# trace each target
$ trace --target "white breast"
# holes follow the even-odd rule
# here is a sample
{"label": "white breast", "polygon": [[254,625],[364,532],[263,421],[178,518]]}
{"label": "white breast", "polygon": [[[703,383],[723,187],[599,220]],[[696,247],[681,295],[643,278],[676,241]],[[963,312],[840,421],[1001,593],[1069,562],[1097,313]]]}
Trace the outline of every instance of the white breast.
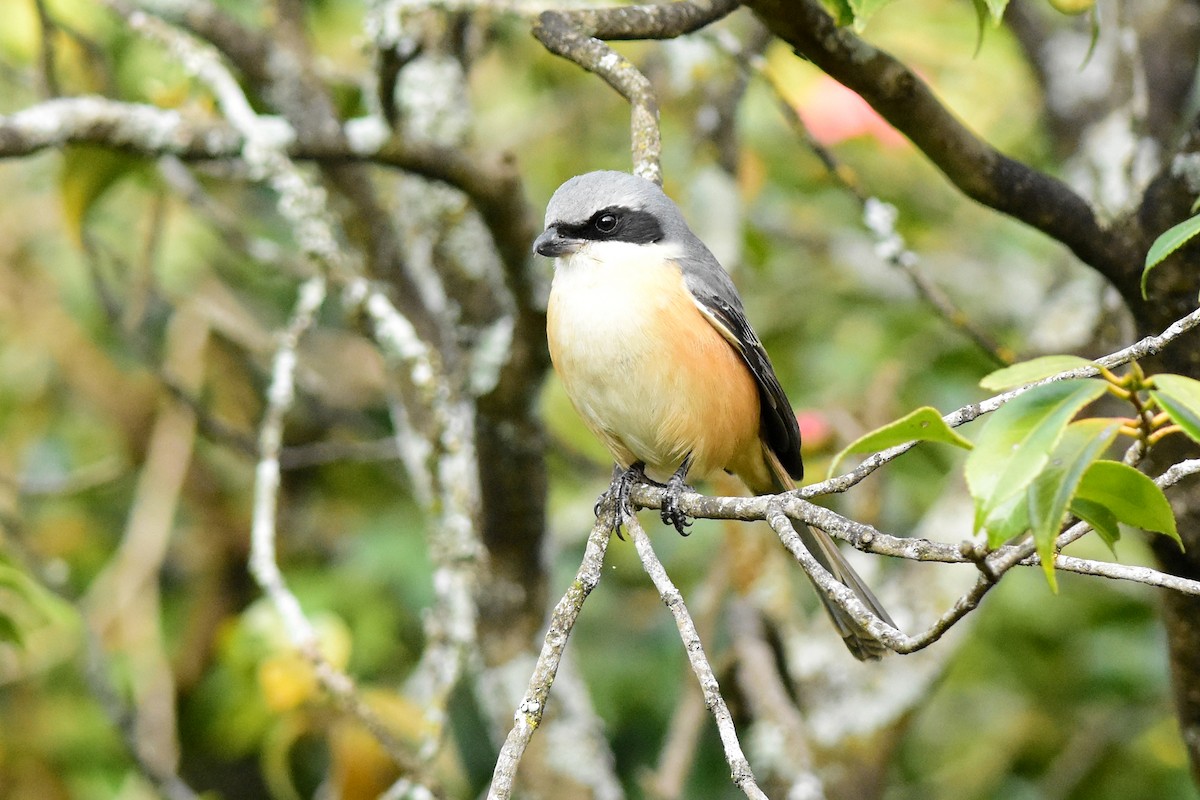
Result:
{"label": "white breast", "polygon": [[[671,386],[671,371],[662,363],[673,348],[663,341],[663,327],[656,323],[663,311],[683,291],[680,270],[671,260],[679,256],[678,247],[595,241],[574,255],[557,260],[548,310],[548,336],[555,367],[572,402],[591,429],[615,451],[625,447],[634,458],[655,466],[676,463],[686,454],[679,445],[664,441],[664,432],[674,411],[670,404],[680,388]],[[625,460],[619,452],[613,452],[618,461]]]}

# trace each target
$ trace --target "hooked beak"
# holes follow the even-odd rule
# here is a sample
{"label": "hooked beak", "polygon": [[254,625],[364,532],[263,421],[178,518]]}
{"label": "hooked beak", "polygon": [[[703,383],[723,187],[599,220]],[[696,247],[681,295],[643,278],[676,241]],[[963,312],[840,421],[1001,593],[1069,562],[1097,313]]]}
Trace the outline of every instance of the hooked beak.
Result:
{"label": "hooked beak", "polygon": [[533,252],[546,257],[557,257],[571,254],[578,251],[581,245],[578,240],[564,237],[553,224],[541,233],[533,243]]}

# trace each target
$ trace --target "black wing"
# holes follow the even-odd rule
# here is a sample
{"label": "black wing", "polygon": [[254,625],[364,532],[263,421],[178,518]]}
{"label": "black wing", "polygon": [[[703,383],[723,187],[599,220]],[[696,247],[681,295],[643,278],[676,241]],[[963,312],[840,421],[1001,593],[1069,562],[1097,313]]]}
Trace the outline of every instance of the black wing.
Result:
{"label": "black wing", "polygon": [[694,293],[694,297],[701,310],[737,350],[753,375],[759,391],[762,437],[777,457],[780,463],[792,478],[799,480],[803,477],[803,467],[800,450],[800,433],[797,421],[789,401],[781,386],[766,352],[742,311],[724,299],[708,293]]}

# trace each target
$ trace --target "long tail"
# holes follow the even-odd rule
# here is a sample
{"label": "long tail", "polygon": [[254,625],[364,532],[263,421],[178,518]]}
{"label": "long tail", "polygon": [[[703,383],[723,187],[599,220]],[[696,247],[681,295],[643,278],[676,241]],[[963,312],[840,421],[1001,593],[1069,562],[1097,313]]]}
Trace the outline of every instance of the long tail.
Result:
{"label": "long tail", "polygon": [[[894,626],[894,622],[872,591],[844,558],[833,539],[823,530],[806,525],[796,528],[804,545],[817,561],[841,583],[852,591],[883,621]],[[859,660],[879,660],[887,651],[883,644],[862,629],[849,615],[818,588],[818,595],[850,652]],[[764,456],[772,481],[771,491],[780,492],[795,489],[795,484],[768,446],[764,445]],[[758,488],[750,487],[754,491],[758,492]]]}

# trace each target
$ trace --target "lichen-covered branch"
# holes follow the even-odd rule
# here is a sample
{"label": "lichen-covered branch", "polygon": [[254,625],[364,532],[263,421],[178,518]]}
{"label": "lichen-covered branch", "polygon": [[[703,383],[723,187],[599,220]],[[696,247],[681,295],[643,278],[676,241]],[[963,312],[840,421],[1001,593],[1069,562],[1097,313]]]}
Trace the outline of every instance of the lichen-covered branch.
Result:
{"label": "lichen-covered branch", "polygon": [[690,664],[700,685],[705,703],[714,717],[733,781],[750,800],[767,800],[766,796],[758,786],[748,761],[742,751],[730,712],[720,691],[718,683],[706,656],[698,633],[681,595],[654,552],[648,536],[634,517],[626,519],[626,527],[633,541],[644,568],[673,616]]}
{"label": "lichen-covered branch", "polygon": [[662,183],[660,160],[662,148],[656,96],[647,78],[632,63],[608,46],[603,40],[672,38],[698,29],[719,19],[734,10],[739,4],[733,0],[685,0],[675,3],[607,9],[584,9],[573,11],[544,11],[533,26],[533,34],[549,50],[600,76],[631,104],[631,143],[635,173],[658,184]]}
{"label": "lichen-covered branch", "polygon": [[[1031,549],[1021,546],[1006,545],[993,551],[979,551],[973,546],[935,542],[924,538],[890,536],[867,524],[853,520],[807,500],[805,488],[788,495],[749,497],[715,497],[686,492],[682,495],[681,506],[689,515],[707,519],[733,519],[747,521],[764,519],[773,502],[779,498],[788,517],[820,528],[868,553],[915,561],[954,564],[978,564],[982,558],[1014,562],[1010,566],[1037,566],[1041,564]],[[1054,565],[1063,571],[1142,583],[1190,595],[1200,595],[1200,581],[1166,573],[1146,567],[1131,566],[1058,555]],[[1200,472],[1200,458],[1177,463],[1155,480],[1164,489]],[[643,508],[660,508],[663,488],[642,485],[634,488],[633,499]],[[1060,548],[1078,539],[1089,528],[1074,526],[1062,534],[1056,544]]]}
{"label": "lichen-covered branch", "polygon": [[[153,16],[134,11],[127,16],[132,27],[166,46],[188,69],[210,87],[227,117],[243,138],[240,156],[249,165],[252,177],[265,181],[278,193],[280,213],[290,225],[297,244],[319,274],[304,284],[294,313],[277,352],[266,416],[261,427],[252,537],[251,570],[280,613],[295,645],[310,659],[325,688],[365,723],[407,773],[420,775],[421,768],[374,717],[347,676],[334,669],[319,653],[312,627],[284,581],[275,560],[274,539],[283,415],[293,402],[297,338],[308,328],[325,295],[326,278],[345,288],[351,309],[361,305],[373,323],[376,342],[407,369],[433,424],[431,430],[422,432],[436,445],[435,463],[431,467],[437,488],[439,518],[431,548],[436,566],[434,578],[435,604],[425,661],[430,679],[427,713],[435,723],[445,718],[444,708],[475,643],[474,567],[480,554],[474,517],[478,507],[478,477],[475,465],[470,410],[457,400],[432,350],[417,334],[412,324],[381,294],[363,281],[360,261],[340,243],[324,189],[300,171],[286,153],[286,145],[295,139],[291,126],[282,119],[261,117],[253,109],[214,50]],[[439,723],[423,757],[436,753],[442,727]]]}
{"label": "lichen-covered branch", "polygon": [[631,147],[633,155],[634,173],[658,184],[662,184],[661,159],[662,144],[659,127],[657,99],[649,80],[628,60],[599,39],[580,31],[565,12],[546,11],[538,20],[534,27],[534,34],[547,49],[600,76],[631,104]]}
{"label": "lichen-covered branch", "polygon": [[574,580],[552,612],[542,647],[526,692],[514,715],[514,724],[503,744],[494,769],[487,800],[506,800],[511,796],[519,765],[530,740],[542,721],[548,700],[568,639],[586,599],[599,582],[612,529],[603,521],[606,515],[600,515],[589,536],[583,558]]}

